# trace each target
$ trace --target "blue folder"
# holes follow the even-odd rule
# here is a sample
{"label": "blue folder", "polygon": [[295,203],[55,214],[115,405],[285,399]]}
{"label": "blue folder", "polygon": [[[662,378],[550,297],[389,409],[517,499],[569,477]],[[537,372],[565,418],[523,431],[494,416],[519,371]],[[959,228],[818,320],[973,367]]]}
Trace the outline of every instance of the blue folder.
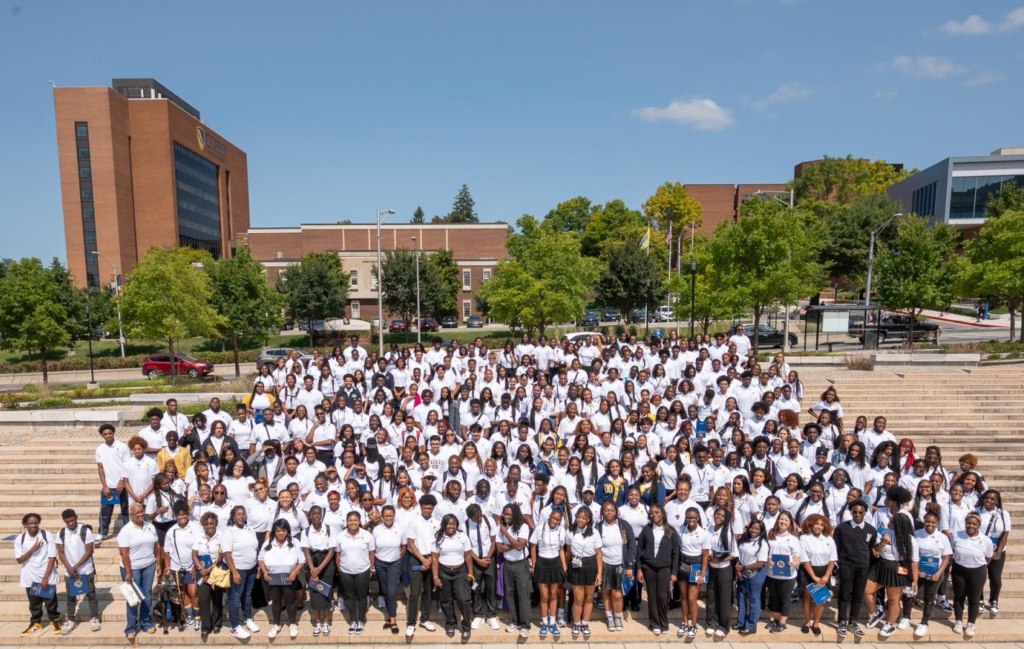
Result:
{"label": "blue folder", "polygon": [[331,595],[332,589],[330,583],[321,579],[315,581],[310,578],[309,583],[310,587],[324,597],[329,600],[331,599]]}
{"label": "blue folder", "polygon": [[771,557],[772,564],[771,569],[771,576],[779,578],[788,578],[792,577],[792,570],[789,564],[791,559],[790,555],[786,554],[773,554]]}
{"label": "blue folder", "polygon": [[292,583],[288,578],[288,573],[271,573],[270,576],[269,584],[273,586],[275,585],[280,586],[286,586]]}
{"label": "blue folder", "polygon": [[630,579],[628,576],[624,576],[621,589],[624,596],[629,593],[634,585],[634,580]]}
{"label": "blue folder", "polygon": [[920,574],[926,577],[930,577],[936,574],[941,563],[941,557],[931,557],[921,556],[919,563],[919,570]]}
{"label": "blue folder", "polygon": [[44,586],[37,582],[32,584],[28,591],[30,595],[46,600],[53,599],[56,595],[56,585],[48,585]]}
{"label": "blue folder", "polygon": [[69,595],[75,597],[85,595],[89,592],[89,583],[88,578],[84,576],[80,576],[78,579],[67,577],[67,591]]}
{"label": "blue folder", "polygon": [[689,583],[696,584],[702,569],[702,564],[691,564],[690,567],[689,580],[688,578]]}
{"label": "blue folder", "polygon": [[120,504],[120,497],[118,491],[111,491],[111,495],[108,499],[101,490],[101,505],[116,505]]}
{"label": "blue folder", "polygon": [[815,584],[808,584],[806,588],[807,592],[811,595],[813,602],[817,605],[823,605],[831,599],[831,594],[829,590],[826,586],[819,586]]}

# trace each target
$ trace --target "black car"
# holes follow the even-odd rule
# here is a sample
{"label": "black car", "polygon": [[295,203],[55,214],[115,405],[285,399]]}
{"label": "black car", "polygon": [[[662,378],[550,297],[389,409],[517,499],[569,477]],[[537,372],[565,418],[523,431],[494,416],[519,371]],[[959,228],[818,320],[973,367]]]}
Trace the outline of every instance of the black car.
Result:
{"label": "black car", "polygon": [[588,328],[593,328],[599,326],[599,319],[596,313],[592,311],[586,311],[584,316],[580,322],[580,326]]}
{"label": "black car", "polygon": [[483,328],[483,320],[480,316],[472,315],[467,318],[466,323],[468,328]]}
{"label": "black car", "polygon": [[642,309],[635,309],[632,314],[632,323],[643,323],[648,320],[646,310],[641,308]]}
{"label": "black car", "polygon": [[[910,324],[912,319],[907,315],[891,313],[885,313],[877,324],[873,319],[867,326],[868,331],[876,331],[879,344],[888,340],[905,340],[909,337]],[[928,321],[921,321],[914,319],[914,340],[937,342],[941,332],[940,328],[936,323]],[[852,337],[856,337],[860,342],[864,343],[865,330],[863,317],[851,318],[848,334]]]}
{"label": "black car", "polygon": [[454,316],[445,316],[440,319],[440,324],[442,328],[457,328],[458,324],[458,319]]}
{"label": "black car", "polygon": [[621,314],[617,308],[611,307],[604,307],[602,314],[602,320],[606,322],[619,322],[622,318]]}
{"label": "black car", "polygon": [[[762,324],[758,326],[758,342],[759,348],[774,347],[782,348],[784,339],[782,331],[768,325]],[[754,340],[754,324],[744,324],[744,333],[750,340],[752,345]],[[797,346],[797,336],[793,333],[789,333],[789,342],[790,346]],[[737,324],[727,331],[727,336],[730,337],[736,333]]]}

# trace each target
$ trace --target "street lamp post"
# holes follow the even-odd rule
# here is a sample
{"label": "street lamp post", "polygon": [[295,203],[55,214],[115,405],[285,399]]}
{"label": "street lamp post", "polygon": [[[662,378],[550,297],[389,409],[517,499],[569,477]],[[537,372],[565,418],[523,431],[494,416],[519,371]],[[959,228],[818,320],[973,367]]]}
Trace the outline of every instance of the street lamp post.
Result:
{"label": "street lamp post", "polygon": [[695,281],[696,277],[697,263],[695,259],[692,259],[690,264],[691,276],[691,298],[690,321],[689,327],[690,331],[689,335],[692,340],[694,336],[694,326],[695,304]]}
{"label": "street lamp post", "polygon": [[383,221],[383,216],[388,215],[394,215],[396,211],[389,209],[376,211],[376,232],[377,254],[377,281],[378,303],[378,352],[379,356],[383,356],[383,318],[382,295],[382,271],[381,248],[381,225]]}
{"label": "street lamp post", "polygon": [[88,349],[89,359],[90,381],[88,388],[91,389],[95,389],[99,387],[95,379],[94,371],[93,354],[92,342],[93,334],[93,329],[91,323],[91,314],[90,305],[91,299],[86,296],[86,309],[88,333]]}
{"label": "street lamp post", "polygon": [[876,235],[882,232],[889,224],[894,219],[903,215],[900,213],[896,213],[891,216],[876,229],[870,233],[869,250],[869,254],[864,305],[866,307],[870,306],[870,297],[873,269],[873,263]]}
{"label": "street lamp post", "polygon": [[125,339],[123,332],[120,297],[120,285],[118,278],[117,266],[105,257],[98,251],[91,251],[92,254],[105,261],[112,267],[114,275],[115,293],[116,304],[118,319],[118,334],[121,357],[125,359]]}
{"label": "street lamp post", "polygon": [[411,237],[415,250],[416,295],[416,309],[417,331],[417,343],[421,343],[421,313],[420,300],[421,296],[420,291],[420,273],[419,268],[420,256],[420,252],[417,246],[417,237]]}

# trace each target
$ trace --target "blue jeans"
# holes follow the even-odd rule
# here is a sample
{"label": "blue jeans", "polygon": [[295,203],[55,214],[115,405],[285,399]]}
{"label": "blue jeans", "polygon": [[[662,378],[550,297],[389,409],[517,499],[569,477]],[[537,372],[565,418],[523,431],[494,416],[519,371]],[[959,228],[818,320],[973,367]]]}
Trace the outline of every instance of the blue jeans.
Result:
{"label": "blue jeans", "polygon": [[[156,567],[155,563],[145,568],[131,570],[133,581],[143,594],[143,600],[139,606],[133,607],[127,607],[127,623],[124,634],[134,633],[138,634],[155,627],[152,617],[152,589]],[[123,580],[127,574],[122,566],[119,571]]]}
{"label": "blue jeans", "polygon": [[232,628],[238,627],[247,620],[253,618],[252,607],[252,593],[255,582],[256,566],[248,570],[238,569],[240,583],[236,584],[232,576],[229,593],[229,620]]}
{"label": "blue jeans", "polygon": [[764,582],[766,578],[766,571],[762,568],[754,573],[750,579],[739,579],[738,584],[737,601],[738,605],[738,625],[752,631],[756,631],[762,605],[761,601]]}

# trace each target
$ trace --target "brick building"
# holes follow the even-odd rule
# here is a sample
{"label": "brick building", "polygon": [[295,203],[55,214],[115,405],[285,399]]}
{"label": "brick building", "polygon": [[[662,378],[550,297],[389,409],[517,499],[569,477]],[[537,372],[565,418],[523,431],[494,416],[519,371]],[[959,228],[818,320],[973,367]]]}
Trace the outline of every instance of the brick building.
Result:
{"label": "brick building", "polygon": [[701,204],[703,211],[703,231],[709,235],[720,224],[728,220],[735,221],[738,216],[740,203],[756,191],[771,192],[779,192],[786,191],[786,185],[782,183],[763,183],[761,184],[742,184],[738,185],[726,184],[688,184],[684,186],[688,194]]}
{"label": "brick building", "polygon": [[[347,314],[352,318],[368,320],[378,315],[376,281],[373,269],[376,263],[376,224],[304,224],[297,227],[269,228],[251,228],[242,235],[254,258],[261,261],[266,269],[269,281],[273,284],[282,270],[295,263],[310,252],[336,251],[340,255],[345,271],[351,273],[350,300]],[[458,296],[460,321],[478,313],[474,298],[481,284],[492,276],[498,261],[506,258],[505,243],[508,236],[508,226],[504,224],[384,224],[381,228],[381,251],[401,248],[418,249],[425,255],[441,249],[449,249],[462,272],[462,289]]]}
{"label": "brick building", "polygon": [[123,275],[131,271],[149,248],[186,246],[207,250],[216,257],[231,256],[235,239],[250,226],[246,154],[200,121],[200,112],[153,79],[114,79],[111,87],[59,87],[53,89],[68,268],[80,286],[98,287],[114,280],[110,263]]}

